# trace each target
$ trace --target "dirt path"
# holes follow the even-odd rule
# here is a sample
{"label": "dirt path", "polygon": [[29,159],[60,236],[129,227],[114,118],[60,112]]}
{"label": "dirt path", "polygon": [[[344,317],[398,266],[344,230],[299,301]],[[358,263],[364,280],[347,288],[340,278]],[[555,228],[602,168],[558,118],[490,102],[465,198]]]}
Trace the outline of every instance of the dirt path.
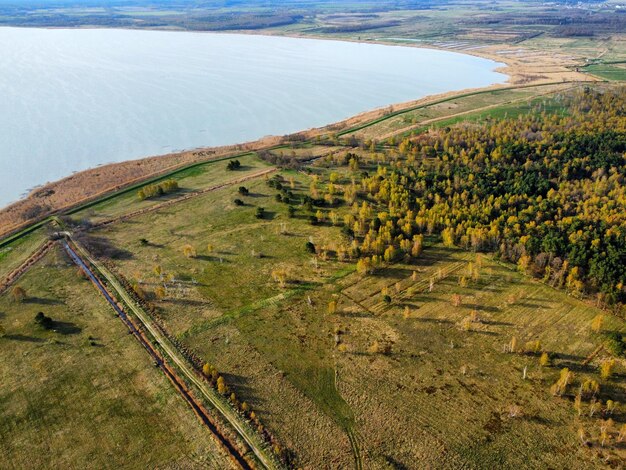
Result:
{"label": "dirt path", "polygon": [[363,470],[362,458],[361,460],[360,450],[357,438],[352,428],[346,430],[351,444],[354,456],[355,462],[355,470]]}

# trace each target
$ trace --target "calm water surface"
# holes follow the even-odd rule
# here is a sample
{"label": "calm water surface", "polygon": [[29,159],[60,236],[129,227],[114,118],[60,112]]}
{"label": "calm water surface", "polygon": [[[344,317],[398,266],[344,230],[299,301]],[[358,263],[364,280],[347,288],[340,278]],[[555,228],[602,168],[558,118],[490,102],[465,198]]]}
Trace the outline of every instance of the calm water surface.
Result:
{"label": "calm water surface", "polygon": [[16,200],[33,187],[100,164],[196,147],[230,144],[257,139],[266,135],[281,135],[328,124],[367,110],[436,93],[503,82],[507,76],[493,71],[503,64],[462,54],[424,49],[345,42],[246,35],[116,30],[63,30],[0,28],[0,207]]}

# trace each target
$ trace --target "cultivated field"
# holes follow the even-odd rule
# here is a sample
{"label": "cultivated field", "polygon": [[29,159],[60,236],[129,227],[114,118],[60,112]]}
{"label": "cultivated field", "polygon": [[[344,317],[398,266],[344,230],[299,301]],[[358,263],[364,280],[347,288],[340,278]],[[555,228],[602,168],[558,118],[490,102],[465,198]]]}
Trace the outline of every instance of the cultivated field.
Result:
{"label": "cultivated field", "polygon": [[583,70],[587,71],[589,73],[607,80],[616,81],[626,81],[626,62],[619,63],[602,63],[590,65]]}

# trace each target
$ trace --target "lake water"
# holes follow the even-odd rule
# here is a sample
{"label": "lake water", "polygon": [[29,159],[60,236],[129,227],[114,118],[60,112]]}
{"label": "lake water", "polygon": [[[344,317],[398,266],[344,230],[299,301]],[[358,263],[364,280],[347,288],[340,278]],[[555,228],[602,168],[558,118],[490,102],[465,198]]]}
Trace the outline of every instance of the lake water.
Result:
{"label": "lake water", "polygon": [[14,201],[34,186],[101,164],[191,148],[237,143],[271,135],[281,135],[328,124],[367,110],[446,91],[485,86],[505,81],[507,77],[493,70],[503,64],[463,54],[424,49],[347,42],[248,35],[94,29],[82,30],[0,28],[0,207]]}

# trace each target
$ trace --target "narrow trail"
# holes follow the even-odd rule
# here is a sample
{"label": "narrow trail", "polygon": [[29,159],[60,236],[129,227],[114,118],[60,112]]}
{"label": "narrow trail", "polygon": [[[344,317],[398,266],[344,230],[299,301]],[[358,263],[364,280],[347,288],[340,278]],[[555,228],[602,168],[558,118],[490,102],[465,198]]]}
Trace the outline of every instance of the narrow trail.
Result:
{"label": "narrow trail", "polygon": [[18,280],[23,274],[46,254],[54,244],[52,241],[48,240],[41,245],[31,253],[27,259],[15,269],[8,274],[4,279],[0,280],[0,295],[2,294]]}
{"label": "narrow trail", "polygon": [[355,462],[355,470],[362,470],[363,466],[358,441],[353,429],[349,428],[346,431],[351,444],[354,456]]}
{"label": "narrow trail", "polygon": [[[97,261],[79,244],[68,233],[64,246],[73,253],[72,259],[83,267],[91,266],[95,269],[115,292],[140,323],[141,329],[149,333],[164,355],[190,383],[194,385],[202,395],[234,430],[250,449],[262,467],[268,469],[278,469],[282,467],[273,456],[267,446],[242,417],[207,383],[194,368],[189,365],[184,357],[144,310],[136,304],[114,275],[107,268]],[[109,294],[104,295],[119,314],[119,307]],[[72,243],[74,248],[70,247],[68,241]],[[149,340],[147,344],[153,344]]]}
{"label": "narrow trail", "polygon": [[[354,458],[355,470],[363,470],[363,465],[358,438],[357,434],[354,429],[352,421],[354,419],[351,415],[350,420],[345,421],[343,426],[341,426],[345,431],[348,437]],[[338,396],[341,397],[340,391],[337,385],[339,373],[336,354],[333,346],[333,364],[334,362],[333,386]],[[345,399],[341,398],[348,408],[350,408]],[[353,414],[351,408],[349,413]]]}
{"label": "narrow trail", "polygon": [[250,470],[254,468],[246,459],[233,443],[229,441],[220,430],[204,406],[195,399],[184,383],[173,369],[166,363],[161,355],[152,345],[137,325],[133,322],[125,311],[116,301],[99,279],[75,251],[71,248],[67,242],[63,241],[62,245],[75,264],[81,268],[115,311],[137,341],[143,346],[154,361],[156,365],[166,376],[189,405],[197,416],[209,430],[222,448],[241,469]]}

